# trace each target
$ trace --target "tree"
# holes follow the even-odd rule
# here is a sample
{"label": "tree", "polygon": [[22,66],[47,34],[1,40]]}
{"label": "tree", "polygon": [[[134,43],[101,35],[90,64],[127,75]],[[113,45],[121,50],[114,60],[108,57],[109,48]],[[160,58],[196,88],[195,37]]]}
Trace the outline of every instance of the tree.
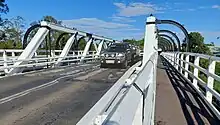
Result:
{"label": "tree", "polygon": [[9,20],[7,19],[4,23],[3,29],[4,29],[6,35],[8,40],[10,39],[11,40],[15,41],[16,43],[21,42],[23,36],[25,24],[25,20],[20,16],[18,16]]}
{"label": "tree", "polygon": [[[57,38],[62,34],[62,32],[58,32],[53,30],[50,30],[50,37],[51,47],[50,47],[50,43],[48,41],[47,46],[49,46],[51,49],[60,49],[60,47],[55,45],[56,43]],[[60,25],[62,24],[62,21],[60,21],[51,16],[47,15],[45,16],[43,16],[41,20],[35,21],[30,24],[32,26],[38,24],[42,21],[46,21],[52,23]],[[29,35],[27,42],[28,44],[30,41],[34,36],[37,33],[38,29],[37,27],[36,29],[32,30],[30,34]],[[63,44],[64,44],[66,43],[66,40],[65,43],[64,42],[63,40],[65,40],[70,37],[68,36],[62,36],[65,38],[63,38],[61,42],[62,44],[62,45],[60,45],[62,48]],[[46,47],[46,43],[42,43],[42,49],[45,49]]]}
{"label": "tree", "polygon": [[191,32],[189,35],[189,51],[195,53],[210,54],[211,54],[209,49],[204,43],[204,37],[198,32]]}
{"label": "tree", "polygon": [[1,27],[3,22],[4,22],[1,17],[1,13],[7,14],[5,13],[9,12],[9,10],[8,6],[5,2],[5,0],[0,0],[0,25]]}
{"label": "tree", "polygon": [[145,47],[144,46],[144,39],[139,40],[131,39],[124,39],[123,42],[127,42],[138,46],[141,48]]}
{"label": "tree", "polygon": [[50,22],[56,24],[60,24],[61,26],[62,21],[60,21],[51,16],[47,16],[49,15],[45,16],[44,16],[41,21],[45,21]]}

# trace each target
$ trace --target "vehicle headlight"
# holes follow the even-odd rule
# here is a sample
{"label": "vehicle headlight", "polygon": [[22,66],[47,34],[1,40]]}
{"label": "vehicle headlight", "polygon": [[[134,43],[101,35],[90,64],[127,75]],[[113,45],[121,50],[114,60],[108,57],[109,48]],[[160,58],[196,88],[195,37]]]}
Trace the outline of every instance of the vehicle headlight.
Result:
{"label": "vehicle headlight", "polygon": [[111,54],[112,57],[114,57],[114,54]]}
{"label": "vehicle headlight", "polygon": [[120,53],[119,52],[118,57],[124,57],[124,54]]}

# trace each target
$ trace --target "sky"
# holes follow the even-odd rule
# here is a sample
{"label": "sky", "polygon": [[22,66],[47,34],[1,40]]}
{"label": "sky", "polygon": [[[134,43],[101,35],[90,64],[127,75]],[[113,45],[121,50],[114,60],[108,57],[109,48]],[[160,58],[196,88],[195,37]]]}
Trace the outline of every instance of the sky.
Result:
{"label": "sky", "polygon": [[[203,35],[205,39],[205,43],[213,42],[220,47],[220,39],[216,38],[220,36],[220,0],[151,0],[153,1],[145,0],[5,0],[9,7],[9,13],[1,17],[12,18],[17,16],[21,16],[25,19],[26,27],[29,27],[29,23],[39,20],[44,16],[49,15],[54,17],[58,20],[61,20],[63,24],[69,27],[73,27],[88,32],[108,37],[119,40],[127,38],[141,39],[144,37],[145,29],[145,23],[148,16],[152,14],[158,19],[169,19],[174,20],[184,25],[188,32],[199,32]],[[174,26],[170,25],[159,25],[158,28],[170,30],[174,32],[182,39],[184,38],[183,32]]]}

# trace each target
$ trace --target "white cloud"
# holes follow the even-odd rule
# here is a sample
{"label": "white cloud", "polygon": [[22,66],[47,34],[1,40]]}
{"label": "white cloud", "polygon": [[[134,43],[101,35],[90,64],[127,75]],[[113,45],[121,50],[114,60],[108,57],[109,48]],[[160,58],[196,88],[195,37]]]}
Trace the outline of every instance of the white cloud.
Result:
{"label": "white cloud", "polygon": [[111,21],[122,22],[135,22],[137,21],[130,18],[124,17],[114,15],[111,17],[109,17],[113,20]]}
{"label": "white cloud", "polygon": [[189,9],[186,10],[190,11],[195,11],[197,9],[191,9],[193,8]]}
{"label": "white cloud", "polygon": [[115,6],[118,7],[118,11],[119,11],[118,15],[121,16],[130,17],[134,16],[149,15],[147,14],[161,13],[161,10],[164,10],[164,8],[162,8],[150,3],[141,3],[137,2],[139,3],[131,3],[127,5],[123,3],[114,3]]}
{"label": "white cloud", "polygon": [[139,33],[140,34],[145,31],[140,31],[140,29],[138,29],[132,26],[132,25],[121,23],[109,22],[95,18],[79,18],[81,19],[66,20],[62,20],[63,25],[65,25],[69,27],[73,27],[78,29],[81,30],[91,33],[103,36],[110,37],[114,39],[122,39],[132,37],[132,38],[136,38],[140,37]]}
{"label": "white cloud", "polygon": [[213,5],[212,8],[216,9],[220,9],[220,5]]}

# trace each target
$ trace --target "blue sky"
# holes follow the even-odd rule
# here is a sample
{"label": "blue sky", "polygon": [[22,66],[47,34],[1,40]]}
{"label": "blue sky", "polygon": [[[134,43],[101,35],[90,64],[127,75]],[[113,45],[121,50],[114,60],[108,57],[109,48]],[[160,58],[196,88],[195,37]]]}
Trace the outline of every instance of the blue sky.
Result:
{"label": "blue sky", "polygon": [[[39,20],[46,15],[50,15],[63,22],[64,25],[77,28],[89,32],[118,39],[129,38],[141,39],[144,35],[145,22],[147,17],[151,13],[159,19],[171,19],[179,22],[185,26],[188,31],[196,31],[201,33],[205,38],[206,43],[214,42],[216,45],[220,45],[220,39],[217,40],[217,37],[220,36],[220,0],[167,0],[165,3],[165,0],[155,0],[151,1],[145,0],[34,0],[6,0],[10,10],[8,14],[2,16],[8,18],[12,18],[16,16],[22,16],[26,20],[27,28],[30,23],[34,21]],[[184,37],[181,31],[173,26],[165,25],[158,27],[161,29],[169,29],[175,32],[182,38]]]}

